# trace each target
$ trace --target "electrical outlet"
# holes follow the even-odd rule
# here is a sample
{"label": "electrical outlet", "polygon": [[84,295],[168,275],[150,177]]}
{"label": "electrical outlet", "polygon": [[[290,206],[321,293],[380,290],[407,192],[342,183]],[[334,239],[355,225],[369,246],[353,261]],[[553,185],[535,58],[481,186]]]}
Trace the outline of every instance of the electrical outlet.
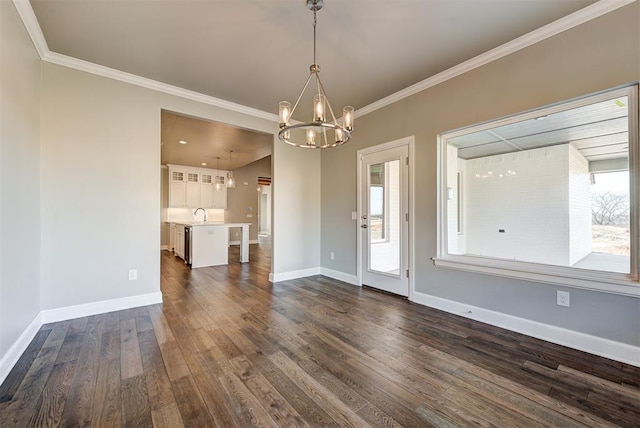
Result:
{"label": "electrical outlet", "polygon": [[129,280],[137,280],[137,269],[130,269],[129,272]]}
{"label": "electrical outlet", "polygon": [[558,289],[557,294],[557,305],[568,307],[570,306],[570,294],[569,292],[559,291]]}
{"label": "electrical outlet", "polygon": [[335,259],[335,255],[334,252],[330,252],[330,256],[331,260],[334,260]]}

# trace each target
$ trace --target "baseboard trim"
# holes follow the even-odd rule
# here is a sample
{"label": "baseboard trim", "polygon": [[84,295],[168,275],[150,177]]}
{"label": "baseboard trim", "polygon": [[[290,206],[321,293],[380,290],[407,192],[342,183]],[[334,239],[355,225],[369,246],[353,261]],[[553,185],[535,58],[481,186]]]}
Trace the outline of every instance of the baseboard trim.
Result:
{"label": "baseboard trim", "polygon": [[347,283],[354,285],[359,286],[357,276],[334,270],[323,267],[316,267],[307,269],[277,273],[276,274],[272,273],[269,274],[269,282],[277,282],[284,281],[316,275],[321,275]]}
{"label": "baseboard trim", "polygon": [[169,246],[167,245],[161,245],[161,251],[167,251],[169,250]]}
{"label": "baseboard trim", "polygon": [[358,279],[356,275],[347,274],[343,272],[330,269],[321,266],[320,270],[320,274],[324,276],[354,285],[359,286]]}
{"label": "baseboard trim", "polygon": [[630,345],[542,323],[449,300],[414,291],[411,296],[410,301],[460,316],[489,324],[557,344],[614,360],[635,366],[640,368],[640,347]]}
{"label": "baseboard trim", "polygon": [[0,360],[0,385],[4,381],[17,362],[42,326],[44,324],[83,317],[148,305],[162,303],[162,293],[160,292],[146,294],[79,305],[65,307],[40,311],[29,325]]}
{"label": "baseboard trim", "polygon": [[[233,240],[235,241],[229,241],[229,246],[239,246],[241,243],[241,241],[237,241]],[[249,240],[249,244],[257,244],[260,242],[257,240]]]}
{"label": "baseboard trim", "polygon": [[41,314],[39,312],[36,316],[10,348],[0,360],[0,384],[2,384],[20,358],[31,342],[43,324]]}
{"label": "baseboard trim", "polygon": [[279,273],[270,273],[269,278],[269,282],[278,282],[301,278],[320,274],[321,267],[317,267],[313,268],[299,270]]}
{"label": "baseboard trim", "polygon": [[43,324],[105,313],[127,309],[136,307],[162,303],[162,292],[156,292],[147,294],[139,295],[116,299],[107,300],[78,305],[46,310],[41,311],[42,322]]}

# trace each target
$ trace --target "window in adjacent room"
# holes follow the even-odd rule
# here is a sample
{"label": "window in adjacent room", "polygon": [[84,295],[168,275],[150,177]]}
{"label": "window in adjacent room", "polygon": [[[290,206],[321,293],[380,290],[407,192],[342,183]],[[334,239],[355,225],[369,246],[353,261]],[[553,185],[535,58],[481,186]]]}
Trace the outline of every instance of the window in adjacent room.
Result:
{"label": "window in adjacent room", "polygon": [[632,86],[443,134],[440,138],[441,189],[440,214],[441,240],[437,262],[453,268],[452,262],[470,266],[509,270],[509,277],[521,271],[548,275],[561,284],[564,277],[625,284],[638,279],[638,221],[638,191],[632,192],[638,185],[638,115],[637,86]]}

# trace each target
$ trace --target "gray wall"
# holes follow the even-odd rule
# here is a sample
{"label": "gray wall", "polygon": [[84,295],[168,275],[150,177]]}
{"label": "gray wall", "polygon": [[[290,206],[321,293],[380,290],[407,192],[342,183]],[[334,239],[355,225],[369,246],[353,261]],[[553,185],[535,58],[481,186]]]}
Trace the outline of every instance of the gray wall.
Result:
{"label": "gray wall", "polygon": [[[633,345],[640,346],[640,299],[571,288],[571,308],[556,306],[556,291],[560,287],[434,267],[430,259],[436,255],[436,204],[437,135],[446,131],[599,91],[640,80],[640,5],[636,2],[618,10],[572,29],[357,119],[352,142],[338,148],[322,151],[322,228],[321,263],[323,267],[352,275],[356,275],[356,222],[351,220],[351,212],[356,210],[356,150],[412,135],[416,137],[415,242],[415,268],[416,288],[419,292]],[[335,251],[335,260],[330,260],[330,251]]]}
{"label": "gray wall", "polygon": [[[159,292],[160,288],[160,210],[161,200],[159,167],[160,163],[160,111],[165,109],[261,132],[275,133],[277,123],[52,64],[43,62],[42,128],[42,310]],[[275,229],[273,238],[282,240],[281,253],[275,252],[272,260],[274,272],[319,266],[319,257],[310,261],[299,254],[318,253],[319,235],[314,238]],[[312,188],[319,180],[319,155],[298,150],[280,150],[273,154],[281,166],[297,185]],[[296,208],[298,194],[284,191],[274,201],[285,206],[296,230],[304,217],[300,207]],[[138,281],[128,281],[127,271],[132,268],[138,268]],[[319,189],[312,196],[311,207],[317,211],[320,202]]]}
{"label": "gray wall", "polygon": [[[12,3],[8,1],[0,1],[0,306],[0,363],[13,344],[40,311],[40,104],[41,87],[40,78],[41,70],[39,57]],[[0,367],[1,373],[6,367]]]}
{"label": "gray wall", "polygon": [[[258,218],[258,210],[259,194],[257,191],[257,178],[260,176],[271,177],[271,155],[238,169],[233,171],[234,177],[236,181],[236,188],[227,189],[227,210],[225,210],[225,221],[236,222],[251,222],[249,229],[249,240],[258,240],[258,231],[259,227]],[[230,231],[230,241],[238,241],[240,237],[238,228],[232,228]],[[248,213],[253,214],[253,218],[247,218]],[[253,208],[251,212],[247,211],[249,207]]]}

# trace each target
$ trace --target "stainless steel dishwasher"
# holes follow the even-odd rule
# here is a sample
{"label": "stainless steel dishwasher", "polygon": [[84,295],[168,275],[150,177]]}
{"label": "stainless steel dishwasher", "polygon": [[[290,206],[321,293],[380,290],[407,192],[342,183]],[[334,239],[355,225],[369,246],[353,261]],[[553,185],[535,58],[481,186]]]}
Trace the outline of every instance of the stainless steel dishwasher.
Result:
{"label": "stainless steel dishwasher", "polygon": [[192,264],[192,240],[193,230],[192,226],[184,226],[184,261],[190,268]]}

